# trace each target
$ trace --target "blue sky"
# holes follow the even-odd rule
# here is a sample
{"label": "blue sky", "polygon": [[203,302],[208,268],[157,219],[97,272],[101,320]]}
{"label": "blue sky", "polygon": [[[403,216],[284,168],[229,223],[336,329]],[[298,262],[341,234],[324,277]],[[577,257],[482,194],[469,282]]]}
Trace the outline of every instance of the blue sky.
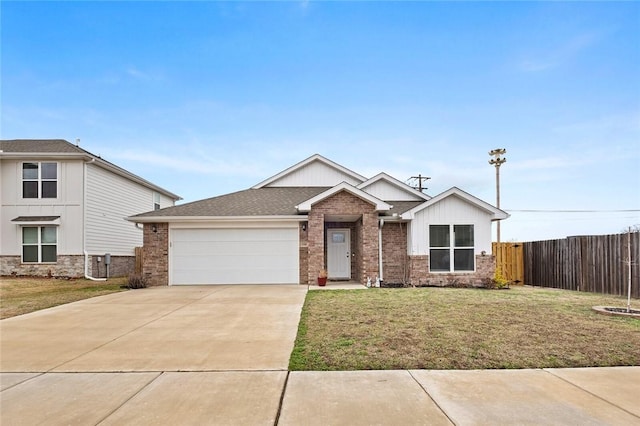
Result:
{"label": "blue sky", "polygon": [[488,164],[490,149],[507,148],[507,162],[501,167],[501,207],[513,215],[502,224],[502,240],[526,241],[578,235],[615,233],[640,222],[640,2],[50,2],[1,2],[1,138],[81,138],[81,146],[192,201],[244,189],[317,152],[370,178],[382,170],[403,181],[416,174],[430,176],[427,192],[432,196],[455,185],[491,203],[495,203],[495,169]]}

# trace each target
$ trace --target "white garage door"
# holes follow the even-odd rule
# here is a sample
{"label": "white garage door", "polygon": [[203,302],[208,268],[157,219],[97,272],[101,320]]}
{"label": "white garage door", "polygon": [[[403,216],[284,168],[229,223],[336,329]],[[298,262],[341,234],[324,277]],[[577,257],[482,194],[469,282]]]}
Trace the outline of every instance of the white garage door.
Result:
{"label": "white garage door", "polygon": [[281,228],[267,229],[173,229],[170,233],[171,243],[169,265],[172,285],[206,284],[294,284],[299,282],[299,236],[297,228]]}

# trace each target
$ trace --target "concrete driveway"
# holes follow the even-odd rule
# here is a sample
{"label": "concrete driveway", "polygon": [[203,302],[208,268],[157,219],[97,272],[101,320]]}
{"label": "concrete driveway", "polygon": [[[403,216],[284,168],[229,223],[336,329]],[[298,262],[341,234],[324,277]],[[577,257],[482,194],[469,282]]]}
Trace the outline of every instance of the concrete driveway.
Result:
{"label": "concrete driveway", "polygon": [[112,294],[4,320],[0,324],[1,337],[0,368],[1,372],[98,372],[260,370],[287,370],[289,357],[296,335],[301,309],[307,289],[305,286],[217,286],[163,287]]}
{"label": "concrete driveway", "polygon": [[0,424],[144,424],[275,424],[287,375],[287,369],[307,288],[303,286],[208,286],[152,288],[107,295],[0,321]]}
{"label": "concrete driveway", "polygon": [[239,425],[438,425],[544,424],[549,425],[640,425],[639,391],[640,367],[526,370],[455,371],[336,371],[332,372],[286,371],[307,286],[219,286],[211,287],[163,287],[109,295],[0,321],[0,425],[118,425],[122,424]]}

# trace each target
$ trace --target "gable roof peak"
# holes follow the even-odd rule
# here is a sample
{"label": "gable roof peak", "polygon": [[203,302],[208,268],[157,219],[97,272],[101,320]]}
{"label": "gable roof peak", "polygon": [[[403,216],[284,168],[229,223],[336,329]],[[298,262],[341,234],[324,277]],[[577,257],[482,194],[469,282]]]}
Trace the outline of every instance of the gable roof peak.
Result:
{"label": "gable roof peak", "polygon": [[472,205],[493,215],[491,221],[496,220],[506,219],[511,216],[504,211],[480,199],[457,187],[453,186],[425,202],[402,214],[403,219],[412,219],[415,214],[416,213],[426,208],[438,203],[451,196],[459,198]]}
{"label": "gable roof peak", "polygon": [[[310,168],[315,164],[321,164],[326,170],[330,170],[335,174],[340,175],[340,181],[329,184],[325,182],[314,181],[312,185],[309,185],[310,181],[303,185],[292,185],[295,186],[333,186],[339,182],[347,180],[356,185],[361,183],[367,180],[367,178],[319,154],[314,154],[306,159],[259,183],[250,189],[258,189],[269,186],[291,186],[283,184],[281,182],[286,182],[287,178],[291,178],[305,168]],[[281,184],[278,185],[279,180]]]}
{"label": "gable roof peak", "polygon": [[412,199],[421,200],[428,200],[432,197],[404,183],[384,172],[382,172],[377,175],[369,179],[357,186],[358,188],[366,191],[365,187],[367,188],[380,181],[384,181],[391,186],[396,188],[403,192]]}

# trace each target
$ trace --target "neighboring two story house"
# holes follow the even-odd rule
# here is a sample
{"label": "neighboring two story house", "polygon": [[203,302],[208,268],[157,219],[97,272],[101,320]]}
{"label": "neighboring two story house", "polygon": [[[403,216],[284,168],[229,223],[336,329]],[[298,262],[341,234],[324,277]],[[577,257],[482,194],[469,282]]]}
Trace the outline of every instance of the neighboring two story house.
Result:
{"label": "neighboring two story house", "polygon": [[122,276],[133,272],[135,263],[135,248],[143,244],[143,231],[124,218],[147,211],[173,206],[180,197],[93,154],[64,140],[2,140],[0,146],[0,275],[24,275],[77,277],[81,276],[104,277],[107,273],[105,254],[109,254],[109,276]]}

